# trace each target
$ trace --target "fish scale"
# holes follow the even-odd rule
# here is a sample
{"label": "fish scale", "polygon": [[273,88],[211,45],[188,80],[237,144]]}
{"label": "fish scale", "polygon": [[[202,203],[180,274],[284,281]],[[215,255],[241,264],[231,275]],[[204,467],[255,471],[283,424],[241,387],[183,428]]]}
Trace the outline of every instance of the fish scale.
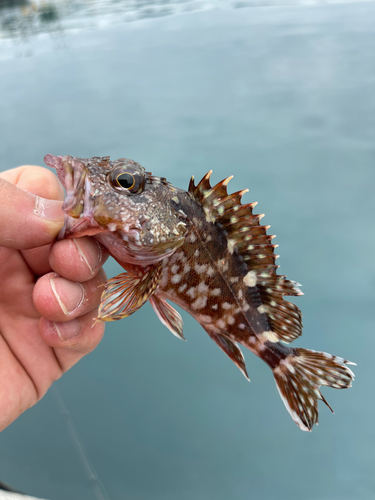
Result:
{"label": "fish scale", "polygon": [[88,235],[97,239],[122,266],[126,272],[106,282],[101,299],[97,321],[110,321],[128,317],[149,301],[161,322],[177,337],[184,339],[182,317],[166,300],[176,303],[195,318],[214,341],[248,378],[244,357],[238,344],[247,348],[263,360],[271,369],[283,403],[297,425],[308,432],[318,420],[318,399],[331,408],[320,391],[321,385],[340,389],[351,387],[354,375],[347,365],[354,364],[343,358],[322,352],[286,346],[302,334],[302,316],[298,306],[284,299],[285,295],[302,296],[299,284],[277,273],[274,236],[266,234],[269,227],[261,225],[263,214],[253,214],[256,203],[242,204],[241,200],[247,189],[228,195],[227,188],[231,176],[211,187],[209,171],[196,186],[192,176],[187,192],[172,185],[164,178],[154,176],[134,161],[123,158],[113,161],[108,157],[78,158],[47,155],[44,160],[48,166],[56,168],[58,176],[66,189],[66,197],[63,207],[66,215],[64,228],[58,237],[73,238]]}

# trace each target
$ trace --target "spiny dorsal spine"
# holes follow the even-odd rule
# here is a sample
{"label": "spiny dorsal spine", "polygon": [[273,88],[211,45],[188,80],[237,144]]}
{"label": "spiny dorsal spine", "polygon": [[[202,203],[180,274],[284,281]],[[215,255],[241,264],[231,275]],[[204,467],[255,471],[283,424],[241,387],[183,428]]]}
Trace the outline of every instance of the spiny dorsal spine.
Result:
{"label": "spiny dorsal spine", "polygon": [[188,190],[202,206],[209,221],[221,224],[225,232],[230,248],[238,253],[247,265],[249,272],[254,272],[253,286],[257,286],[263,305],[263,311],[267,316],[272,331],[276,333],[279,339],[285,342],[290,342],[302,334],[302,316],[298,307],[287,301],[283,300],[283,295],[303,295],[296,282],[287,280],[285,275],[276,275],[278,267],[275,262],[278,257],[274,252],[278,245],[271,244],[274,235],[268,235],[267,231],[270,226],[259,225],[264,214],[252,214],[257,202],[242,205],[241,200],[247,189],[230,194],[227,191],[227,186],[232,176],[225,179],[212,187],[210,183],[210,178],[212,171],[209,171],[195,187],[194,177],[191,178]]}

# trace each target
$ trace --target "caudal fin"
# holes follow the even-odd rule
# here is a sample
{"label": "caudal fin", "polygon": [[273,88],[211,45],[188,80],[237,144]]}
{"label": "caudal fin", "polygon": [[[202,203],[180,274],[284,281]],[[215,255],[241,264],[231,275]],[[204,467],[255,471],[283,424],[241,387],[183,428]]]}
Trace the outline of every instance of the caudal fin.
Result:
{"label": "caudal fin", "polygon": [[353,373],[346,365],[352,363],[342,358],[325,353],[300,348],[296,348],[285,359],[281,360],[279,366],[273,369],[276,384],[282,399],[288,411],[296,423],[302,430],[310,431],[314,424],[318,422],[318,400],[321,400],[333,411],[319,390],[319,386],[327,386],[339,389],[349,388],[354,377]]}

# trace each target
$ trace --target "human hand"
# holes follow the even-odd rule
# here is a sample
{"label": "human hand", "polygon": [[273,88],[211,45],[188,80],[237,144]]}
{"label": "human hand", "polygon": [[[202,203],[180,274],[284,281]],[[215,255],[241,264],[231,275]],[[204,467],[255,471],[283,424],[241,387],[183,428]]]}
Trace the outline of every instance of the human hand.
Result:
{"label": "human hand", "polygon": [[64,194],[57,177],[45,168],[34,166],[23,166],[0,174],[0,398],[0,431],[41,398],[56,379],[99,344],[104,332],[104,323],[94,324],[102,290],[97,287],[107,280],[102,266],[108,256],[106,250],[92,238],[86,237],[53,242],[63,225],[63,214],[61,206]]}

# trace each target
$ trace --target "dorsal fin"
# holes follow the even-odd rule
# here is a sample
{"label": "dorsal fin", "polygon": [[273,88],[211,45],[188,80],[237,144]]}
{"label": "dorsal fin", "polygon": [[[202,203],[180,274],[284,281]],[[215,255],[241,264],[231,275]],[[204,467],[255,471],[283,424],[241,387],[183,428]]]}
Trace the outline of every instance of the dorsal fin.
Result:
{"label": "dorsal fin", "polygon": [[273,235],[267,235],[268,226],[259,225],[264,214],[253,214],[253,209],[258,203],[241,204],[241,198],[248,190],[242,190],[232,194],[227,194],[227,186],[232,176],[225,179],[212,187],[210,183],[210,178],[212,171],[210,171],[202,179],[196,187],[192,176],[188,190],[202,206],[206,214],[207,220],[220,223],[225,231],[228,242],[228,247],[232,253],[237,252],[241,255],[249,270],[247,285],[256,286],[262,299],[262,310],[267,316],[271,329],[281,341],[290,342],[302,334],[302,316],[298,307],[283,299],[283,295],[303,295],[299,288],[299,284],[286,278],[286,276],[277,274],[278,267],[275,263],[278,256],[273,251],[278,245],[272,245]]}

